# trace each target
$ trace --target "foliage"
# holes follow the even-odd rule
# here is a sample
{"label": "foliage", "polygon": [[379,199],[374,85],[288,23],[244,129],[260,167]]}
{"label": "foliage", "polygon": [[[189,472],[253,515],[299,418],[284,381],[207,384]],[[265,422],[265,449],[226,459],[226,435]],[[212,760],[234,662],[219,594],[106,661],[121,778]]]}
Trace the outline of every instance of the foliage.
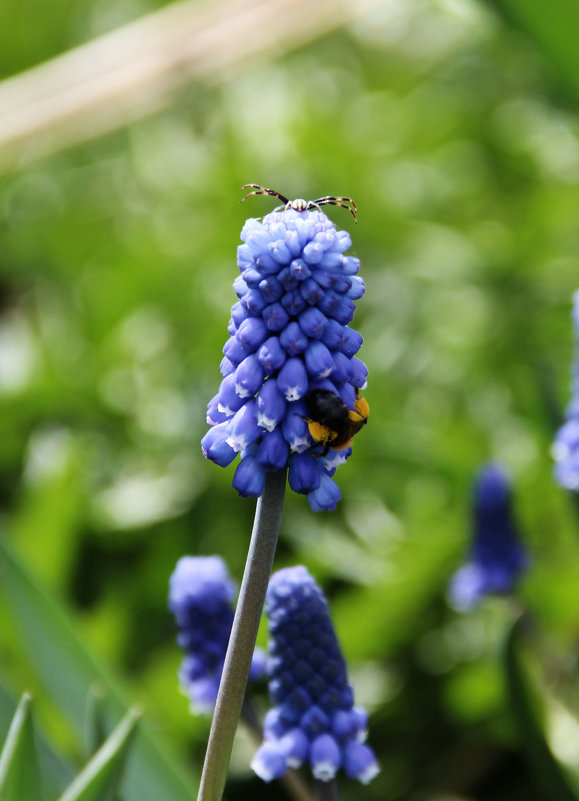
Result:
{"label": "foliage", "polygon": [[[136,703],[146,710],[126,771],[139,763],[160,779],[149,797],[169,801],[192,797],[205,747],[208,721],[191,717],[176,682],[180,655],[166,601],[170,574],[183,554],[221,554],[238,583],[246,556],[254,505],[231,490],[232,468],[220,470],[200,457],[206,402],[216,393],[240,231],[246,215],[262,216],[273,208],[269,198],[251,198],[240,208],[240,185],[257,181],[290,197],[351,196],[359,206],[358,227],[343,208],[323,209],[350,233],[368,290],[356,311],[355,328],[363,333],[371,415],[340,475],[342,499],[336,512],[313,514],[302,497],[288,495],[275,567],[304,563],[325,590],[359,702],[371,710],[370,741],[383,771],[363,792],[368,801],[453,798],[481,801],[537,801],[544,798],[525,759],[525,727],[519,729],[499,654],[514,611],[499,598],[461,615],[446,602],[447,582],[469,548],[469,488],[482,462],[501,460],[513,474],[516,511],[532,562],[518,593],[542,635],[521,658],[537,698],[543,735],[574,793],[579,777],[576,672],[578,538],[575,502],[553,483],[549,447],[567,401],[573,338],[569,314],[578,274],[579,128],[576,111],[576,52],[558,50],[546,17],[517,31],[515,7],[538,10],[539,2],[503,2],[508,18],[473,0],[389,0],[355,23],[216,88],[191,87],[169,110],[9,175],[0,180],[0,489],[3,523],[0,557],[0,680],[11,698],[33,694],[41,771],[49,779],[46,801],[59,797],[85,760],[80,744],[92,684],[106,688],[106,732]],[[113,12],[111,3],[54,0],[48,20],[28,2],[4,0],[0,30],[0,70],[4,78],[152,8],[141,1]],[[226,797],[276,798],[248,769],[255,747],[239,737]],[[9,732],[11,703],[0,700],[2,732]],[[359,787],[345,781],[340,792],[346,801],[361,796]]]}
{"label": "foliage", "polygon": [[[33,729],[30,698],[23,696],[12,721],[0,759],[0,797],[5,801],[20,801],[24,798],[42,801],[44,794]],[[129,712],[95,753],[83,769],[60,796],[59,801],[114,801],[123,770],[127,754],[138,717],[134,712]]]}

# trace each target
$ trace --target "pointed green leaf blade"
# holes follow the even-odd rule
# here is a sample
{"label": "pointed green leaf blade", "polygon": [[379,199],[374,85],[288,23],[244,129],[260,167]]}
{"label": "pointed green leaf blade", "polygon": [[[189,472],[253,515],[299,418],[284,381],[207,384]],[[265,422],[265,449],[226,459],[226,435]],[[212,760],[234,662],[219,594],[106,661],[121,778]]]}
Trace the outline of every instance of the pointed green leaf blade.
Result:
{"label": "pointed green leaf blade", "polygon": [[118,788],[140,713],[132,710],[125,716],[89,762],[61,797],[59,801],[112,801]]}
{"label": "pointed green leaf blade", "polygon": [[[39,731],[35,728],[35,741],[37,749],[40,773],[46,798],[56,798],[72,780],[74,773],[69,764],[62,759],[52,748]],[[4,735],[8,732],[17,707],[17,703],[6,688],[0,682],[0,730]]]}
{"label": "pointed green leaf blade", "polygon": [[8,733],[0,758],[0,801],[21,801],[25,799],[35,799],[39,801],[43,798],[36,746],[31,714],[31,697],[24,694],[17,708]]}
{"label": "pointed green leaf blade", "polygon": [[[108,692],[105,701],[107,726],[112,727],[129,706],[122,694],[82,644],[76,635],[72,624],[56,601],[40,589],[24,567],[8,548],[4,539],[0,537],[0,589],[6,599],[6,613],[13,617],[29,655],[46,690],[72,724],[80,738],[85,732],[87,698],[91,687],[96,684]],[[172,801],[189,801],[196,796],[196,783],[169,753],[161,747],[143,721],[140,733],[135,744],[135,752],[128,766],[123,791],[125,801],[158,801],[163,798]]]}
{"label": "pointed green leaf blade", "polygon": [[106,711],[106,693],[99,685],[94,685],[90,688],[87,700],[83,742],[85,754],[87,759],[91,757],[101,746],[105,741],[107,736]]}

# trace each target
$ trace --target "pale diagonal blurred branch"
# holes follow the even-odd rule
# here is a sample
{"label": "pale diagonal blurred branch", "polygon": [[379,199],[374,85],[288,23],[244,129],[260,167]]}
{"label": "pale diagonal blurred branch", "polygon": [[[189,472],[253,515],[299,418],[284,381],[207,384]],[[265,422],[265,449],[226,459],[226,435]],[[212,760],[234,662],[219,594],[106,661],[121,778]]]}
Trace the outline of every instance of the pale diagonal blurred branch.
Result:
{"label": "pale diagonal blurred branch", "polygon": [[171,105],[185,86],[195,82],[211,85],[222,83],[269,58],[277,57],[353,20],[384,0],[224,0],[220,3],[185,1],[174,4],[0,83],[0,172],[6,172],[119,128]]}

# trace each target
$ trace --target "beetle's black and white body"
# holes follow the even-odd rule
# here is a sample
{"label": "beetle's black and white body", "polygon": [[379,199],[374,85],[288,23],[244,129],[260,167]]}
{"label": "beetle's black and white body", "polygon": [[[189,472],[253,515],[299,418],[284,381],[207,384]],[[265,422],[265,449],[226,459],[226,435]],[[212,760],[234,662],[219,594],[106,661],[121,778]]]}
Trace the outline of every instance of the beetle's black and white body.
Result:
{"label": "beetle's black and white body", "polygon": [[255,190],[250,192],[242,198],[242,202],[253,195],[263,195],[275,197],[281,201],[283,205],[276,207],[273,211],[283,211],[291,209],[298,212],[302,212],[317,209],[323,205],[336,205],[347,209],[351,212],[357,224],[357,208],[355,203],[351,198],[338,196],[326,196],[313,200],[306,200],[302,198],[298,198],[290,200],[278,192],[256,184],[246,184],[241,189],[249,188]]}

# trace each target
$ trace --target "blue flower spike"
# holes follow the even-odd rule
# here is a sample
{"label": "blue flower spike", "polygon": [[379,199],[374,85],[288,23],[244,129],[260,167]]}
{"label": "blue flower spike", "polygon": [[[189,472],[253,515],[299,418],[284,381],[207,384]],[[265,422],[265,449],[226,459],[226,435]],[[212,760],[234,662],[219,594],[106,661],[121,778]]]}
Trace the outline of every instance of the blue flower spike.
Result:
{"label": "blue flower spike", "polygon": [[[178,562],[170,578],[169,607],[173,613],[179,630],[177,641],[185,653],[179,672],[180,684],[190,701],[191,711],[197,714],[211,714],[215,704],[234,615],[232,606],[236,588],[228,573],[226,565],[220,557],[214,556],[202,557],[184,556]],[[265,671],[265,655],[259,650],[255,650],[249,678],[256,680],[262,677]]]}
{"label": "blue flower spike", "polygon": [[333,476],[337,466],[351,456],[351,439],[367,422],[370,407],[360,393],[366,386],[367,368],[356,356],[362,343],[362,336],[349,326],[354,314],[355,302],[364,295],[364,282],[358,275],[359,259],[344,255],[352,243],[347,232],[338,230],[320,208],[331,203],[348,209],[356,220],[356,206],[350,198],[327,196],[314,201],[292,200],[252,183],[243,188],[254,189],[244,199],[257,194],[277,197],[283,204],[261,220],[249,218],[242,229],[237,261],[240,274],[233,285],[239,301],[233,304],[221,368],[223,378],[218,393],[208,404],[207,422],[212,426],[201,442],[203,455],[224,468],[241,455],[232,484],[242,497],[259,497],[263,491],[266,473],[289,466],[291,489],[306,496],[313,510],[334,510],[341,495]]}
{"label": "blue flower spike", "polygon": [[576,344],[576,351],[572,382],[572,397],[566,411],[566,419],[556,434],[552,448],[552,454],[555,460],[555,468],[554,472],[555,480],[562,488],[579,493],[579,290],[573,295],[573,303],[572,318],[574,327]]}
{"label": "blue flower spike", "polygon": [[466,610],[476,605],[483,596],[491,594],[506,595],[512,592],[520,575],[528,565],[528,555],[520,541],[512,509],[512,494],[510,481],[504,469],[500,465],[488,464],[479,473],[475,483],[473,509],[473,542],[469,562],[456,572],[450,583],[449,596],[452,605],[459,610]]}
{"label": "blue flower spike", "polygon": [[368,718],[366,711],[353,705],[353,691],[348,682],[346,665],[335,634],[324,594],[304,566],[281,569],[273,574],[268,587],[266,602],[270,639],[267,666],[270,695],[274,706],[266,715],[264,723],[264,740],[252,762],[252,769],[266,782],[282,777],[288,769],[308,762],[315,778],[322,782],[332,781],[340,767],[351,778],[367,784],[378,774],[379,768],[375,755],[365,742]]}

